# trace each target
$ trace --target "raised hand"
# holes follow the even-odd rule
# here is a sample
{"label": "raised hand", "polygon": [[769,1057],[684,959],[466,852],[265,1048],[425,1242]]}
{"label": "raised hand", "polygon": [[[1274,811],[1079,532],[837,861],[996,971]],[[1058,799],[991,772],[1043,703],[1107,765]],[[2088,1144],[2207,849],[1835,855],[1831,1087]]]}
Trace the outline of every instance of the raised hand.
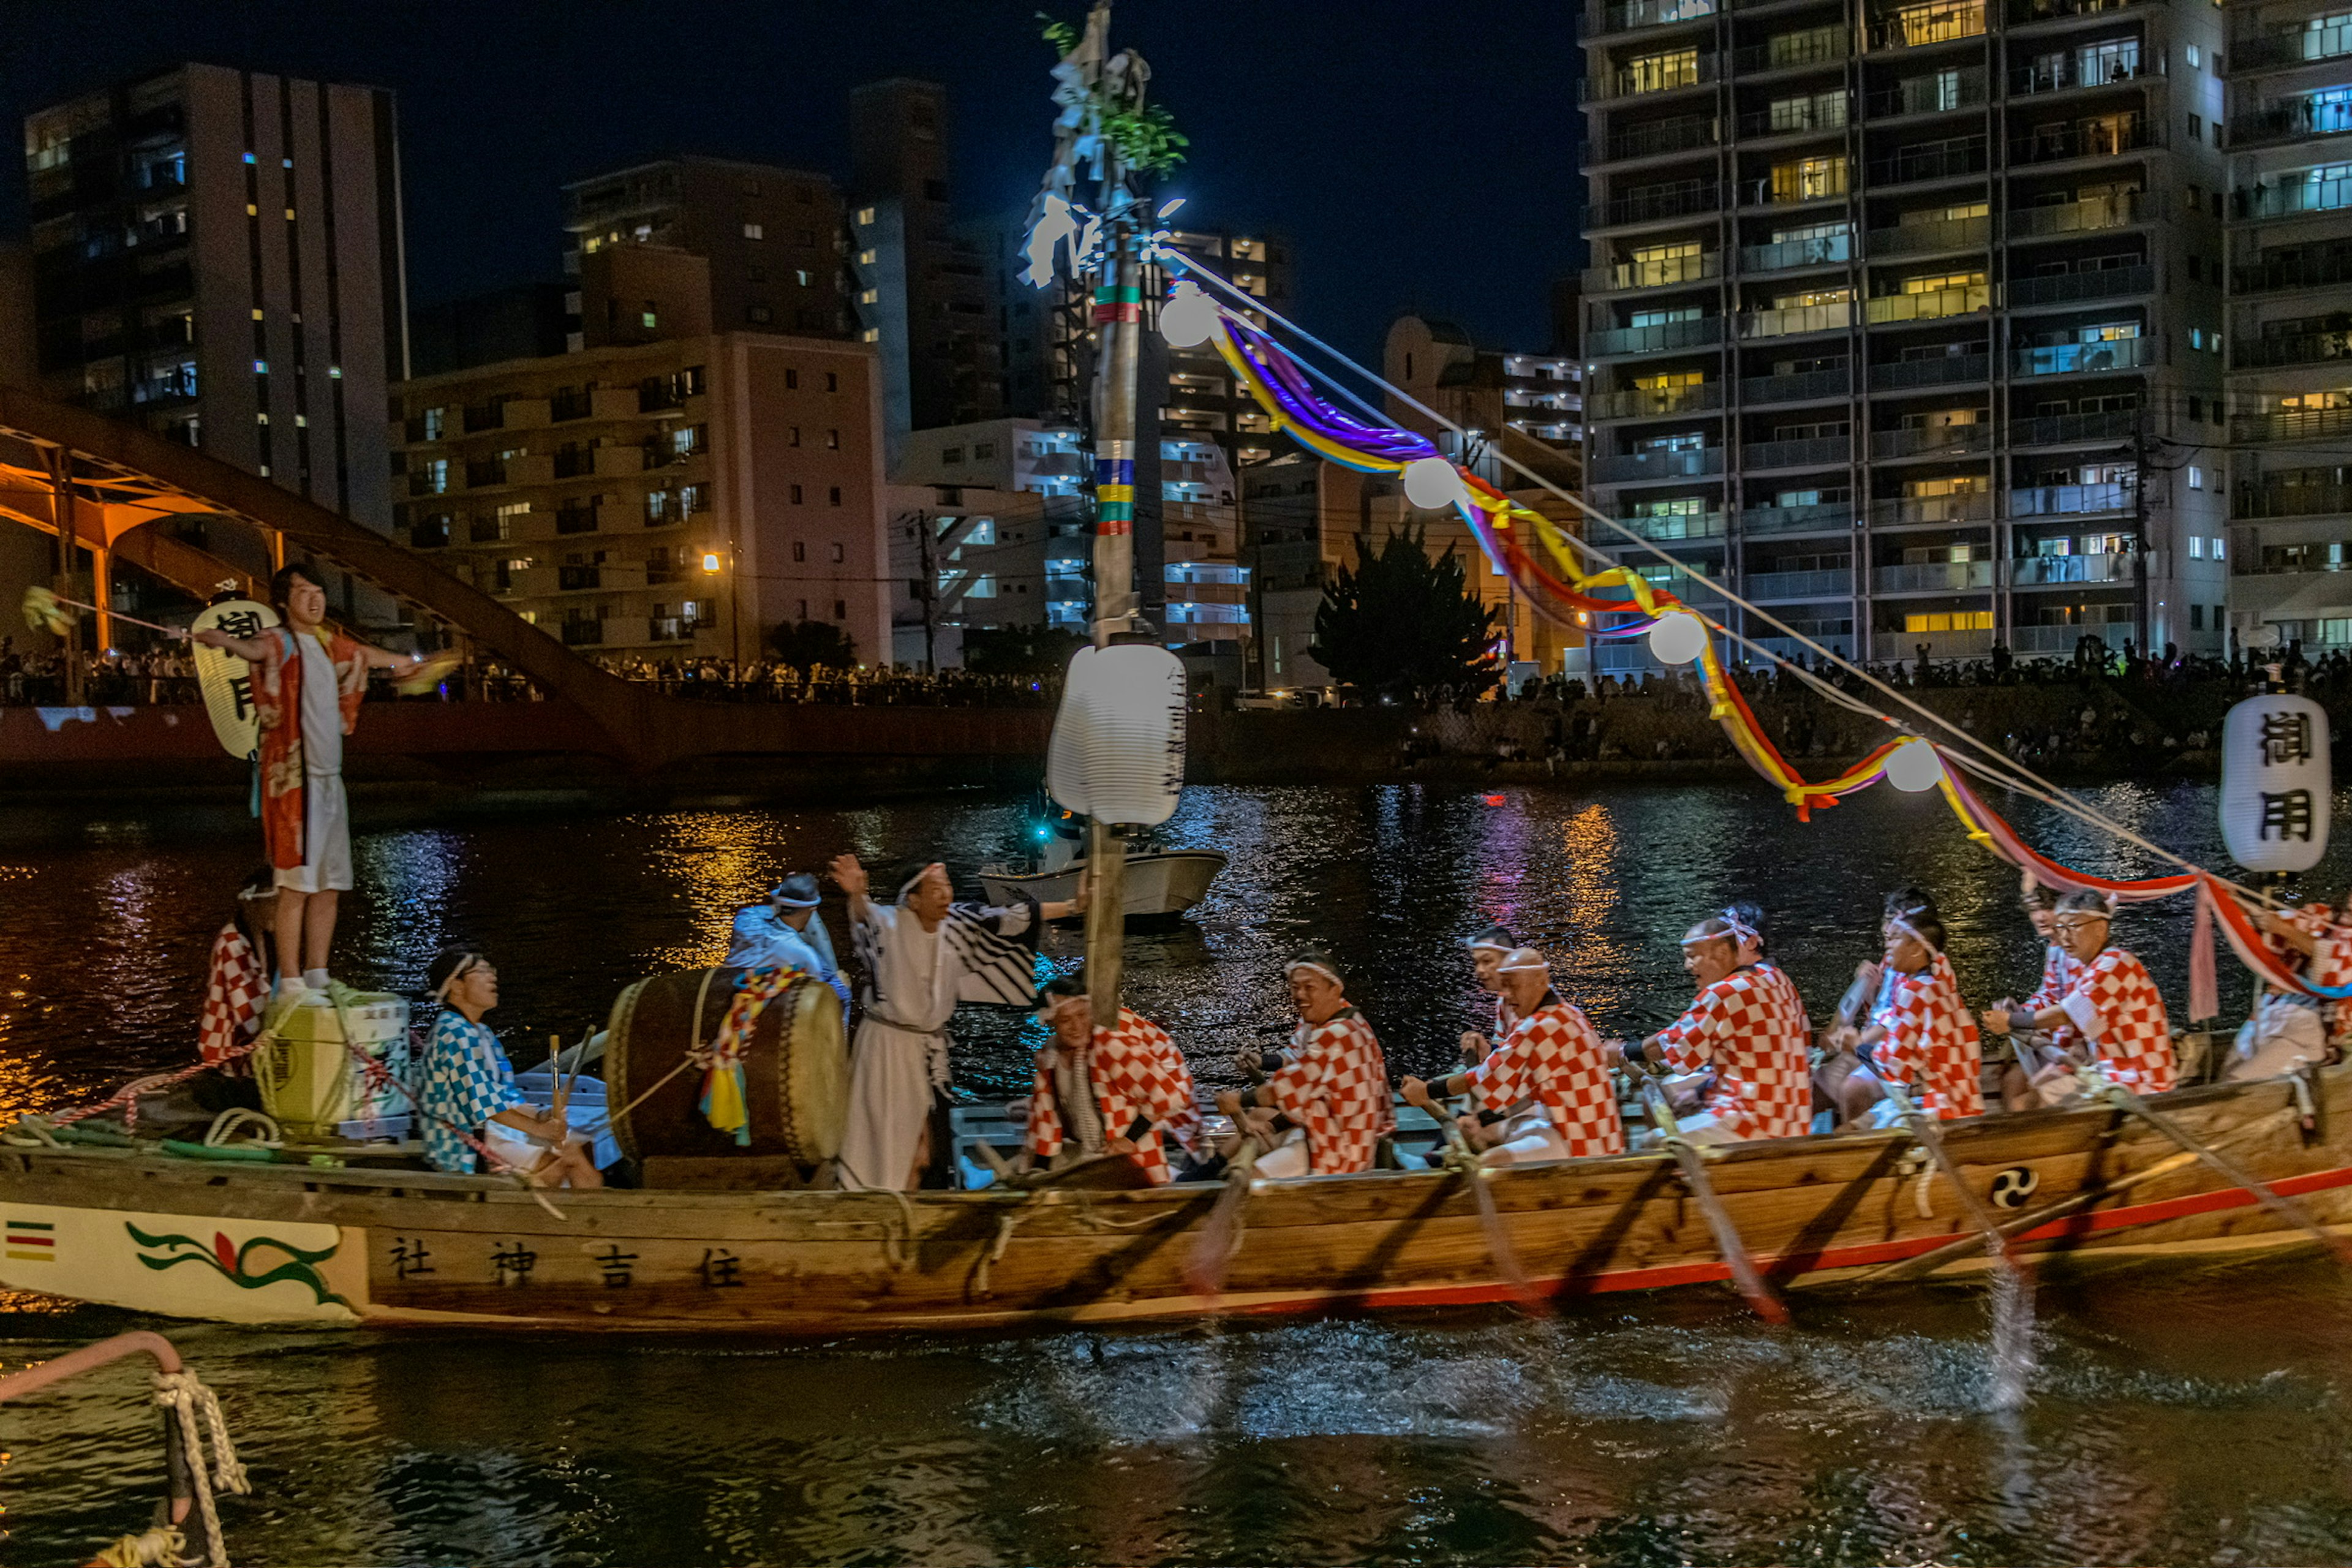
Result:
{"label": "raised hand", "polygon": [[868,874],[854,854],[845,853],[832,859],[828,868],[829,873],[845,893],[854,898],[863,896],[868,891]]}

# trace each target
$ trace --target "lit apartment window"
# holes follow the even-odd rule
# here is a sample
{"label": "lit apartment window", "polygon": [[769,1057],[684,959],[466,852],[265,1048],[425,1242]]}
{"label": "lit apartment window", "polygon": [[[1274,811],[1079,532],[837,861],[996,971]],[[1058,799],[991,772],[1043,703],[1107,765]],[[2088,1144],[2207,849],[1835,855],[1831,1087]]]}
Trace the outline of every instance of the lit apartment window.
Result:
{"label": "lit apartment window", "polygon": [[748,223],[742,224],[742,234],[744,238],[754,241],[763,240],[763,226],[758,223]]}
{"label": "lit apartment window", "polygon": [[857,252],[856,259],[858,266],[870,266],[876,264],[878,253],[876,249],[868,248]]}
{"label": "lit apartment window", "polygon": [[869,289],[861,290],[858,297],[859,303],[866,305],[872,305],[878,302],[879,293],[878,289]]}
{"label": "lit apartment window", "polygon": [[875,222],[876,211],[875,207],[868,206],[857,209],[855,216],[855,222],[861,226],[870,226]]}

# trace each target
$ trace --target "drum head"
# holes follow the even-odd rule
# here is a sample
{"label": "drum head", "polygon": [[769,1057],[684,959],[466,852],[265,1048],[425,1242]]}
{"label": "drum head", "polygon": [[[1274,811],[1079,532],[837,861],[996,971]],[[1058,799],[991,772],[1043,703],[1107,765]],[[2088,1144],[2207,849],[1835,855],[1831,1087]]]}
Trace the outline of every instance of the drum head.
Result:
{"label": "drum head", "polygon": [[849,1064],[841,1003],[829,984],[811,980],[795,986],[792,993],[791,1037],[782,1084],[788,1137],[797,1159],[811,1165],[837,1156],[845,1123],[849,1086]]}

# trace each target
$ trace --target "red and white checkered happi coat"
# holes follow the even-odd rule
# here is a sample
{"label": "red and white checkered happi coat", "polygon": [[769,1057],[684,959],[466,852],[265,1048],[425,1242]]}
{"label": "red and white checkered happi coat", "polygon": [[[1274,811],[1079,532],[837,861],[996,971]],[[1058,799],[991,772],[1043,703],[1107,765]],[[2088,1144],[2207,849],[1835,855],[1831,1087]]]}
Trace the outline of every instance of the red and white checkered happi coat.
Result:
{"label": "red and white checkered happi coat", "polygon": [[1802,1136],[1810,1125],[1811,1089],[1807,1052],[1810,1024],[1792,984],[1775,967],[1759,966],[1741,970],[1702,988],[1685,1015],[1655,1037],[1669,1066],[1678,1073],[1695,1073],[1712,1062],[1717,1075],[1704,1109],[1738,1140]]}
{"label": "red and white checkered happi coat", "polygon": [[[2322,922],[2306,975],[2315,985],[2335,988],[2352,984],[2352,927]],[[2340,1048],[2352,1039],[2352,1001],[2333,1001],[2322,1003],[2329,1022],[2329,1041]]]}
{"label": "red and white checkered happi coat", "polygon": [[[2043,974],[2039,985],[2021,1005],[2022,1012],[2037,1013],[2058,1005],[2078,980],[2084,964],[2062,947],[2053,942],[2047,949]],[[2047,1043],[2061,1048],[2074,1048],[2080,1045],[2079,1033],[2067,1024],[2043,1033]]]}
{"label": "red and white checkered happi coat", "polygon": [[1566,1142],[1571,1158],[1622,1153],[1625,1149],[1625,1136],[1601,1040],[1584,1014],[1573,1005],[1553,1000],[1519,1021],[1483,1062],[1467,1074],[1473,1101],[1484,1110],[1499,1111],[1530,1098],[1537,1100]]}
{"label": "red and white checkered happi coat", "polygon": [[1981,1058],[1979,1026],[1960,998],[1955,975],[1947,959],[1937,952],[1928,970],[1897,976],[1890,1000],[1872,1019],[1887,1032],[1873,1057],[1882,1078],[1907,1090],[1923,1110],[1941,1120],[1982,1115]]}
{"label": "red and white checkered happi coat", "polygon": [[[1087,1060],[1087,1077],[1097,1100],[1106,1138],[1124,1135],[1139,1115],[1152,1125],[1136,1142],[1137,1152],[1132,1157],[1155,1185],[1172,1181],[1165,1139],[1188,1145],[1200,1120],[1192,1081],[1180,1051],[1166,1032],[1130,1010],[1122,1008],[1115,1028],[1096,1028]],[[1066,1134],[1044,1052],[1034,1074],[1027,1135],[1027,1148],[1039,1159],[1050,1159],[1061,1152]]]}
{"label": "red and white checkered happi coat", "polygon": [[1292,1034],[1293,1060],[1269,1077],[1265,1087],[1283,1113],[1306,1131],[1310,1170],[1315,1174],[1358,1173],[1372,1169],[1379,1138],[1393,1131],[1395,1121],[1384,1056],[1374,1032],[1351,1005],[1318,1026],[1301,1022]]}
{"label": "red and white checkered happi coat", "polygon": [[2162,1093],[2175,1087],[2176,1063],[2166,1010],[2158,992],[2141,962],[2126,950],[2109,946],[2083,969],[2067,1000],[2086,1002],[2097,1019],[2097,1038],[2093,1042],[2102,1071],[2114,1082],[2138,1094]]}
{"label": "red and white checkered happi coat", "polygon": [[252,947],[234,922],[220,931],[211,951],[206,998],[200,1018],[199,1053],[205,1065],[236,1072],[246,1070],[237,1054],[249,1043],[257,1029],[269,986]]}

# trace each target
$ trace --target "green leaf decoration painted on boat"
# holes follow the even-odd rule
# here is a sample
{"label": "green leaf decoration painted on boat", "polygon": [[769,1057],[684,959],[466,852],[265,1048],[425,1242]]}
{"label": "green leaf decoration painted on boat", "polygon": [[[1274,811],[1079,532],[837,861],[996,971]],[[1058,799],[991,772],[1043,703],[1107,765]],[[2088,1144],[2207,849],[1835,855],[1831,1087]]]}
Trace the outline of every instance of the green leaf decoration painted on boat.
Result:
{"label": "green leaf decoration painted on boat", "polygon": [[[216,1231],[210,1244],[185,1235],[151,1236],[126,1221],[126,1232],[142,1250],[138,1260],[152,1270],[163,1271],[185,1263],[202,1264],[243,1289],[257,1289],[286,1279],[309,1287],[318,1304],[352,1305],[345,1298],[329,1289],[317,1267],[339,1250],[333,1246],[316,1250],[305,1250],[272,1237],[258,1236],[234,1246],[225,1235]],[[258,1248],[283,1253],[288,1260],[268,1269],[248,1268],[248,1259]]]}

